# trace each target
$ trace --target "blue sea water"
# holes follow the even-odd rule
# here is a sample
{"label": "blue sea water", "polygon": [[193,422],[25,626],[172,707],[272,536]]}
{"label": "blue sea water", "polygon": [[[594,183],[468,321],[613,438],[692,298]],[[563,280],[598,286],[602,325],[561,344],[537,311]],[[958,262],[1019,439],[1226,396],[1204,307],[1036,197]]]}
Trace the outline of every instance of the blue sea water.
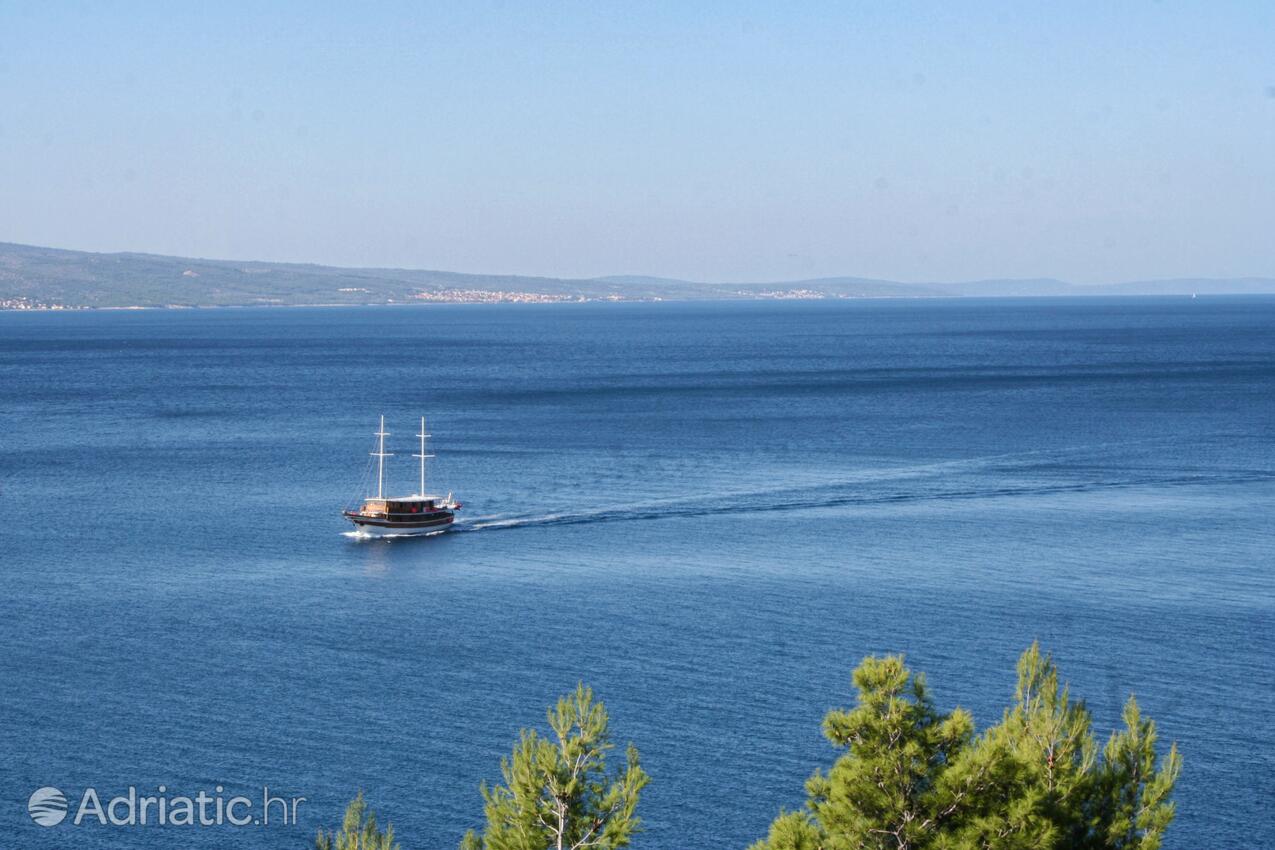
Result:
{"label": "blue sea water", "polygon": [[[1275,299],[1269,298],[859,301],[831,303],[646,304],[0,314],[0,554],[0,833],[5,847],[304,847],[360,787],[409,850],[451,847],[482,818],[478,782],[495,779],[520,726],[543,725],[544,707],[583,679],[608,703],[617,739],[636,742],[651,777],[637,847],[746,847],[781,809],[801,804],[803,779],[836,756],[818,730],[827,708],[852,704],[849,672],[867,653],[902,652],[927,676],[941,707],[964,706],[989,725],[1011,698],[1016,656],[1039,638],[1107,735],[1130,692],[1186,757],[1168,848],[1273,846],[1275,785]],[[304,796],[297,827],[35,826],[26,800],[40,786],[61,787],[75,808],[85,787],[113,797],[130,787],[184,793]],[[359,493],[380,412],[391,431],[390,489],[412,491],[415,417],[428,414],[437,454],[430,481],[466,502],[458,528],[436,539],[357,542],[345,536],[339,509]]]}

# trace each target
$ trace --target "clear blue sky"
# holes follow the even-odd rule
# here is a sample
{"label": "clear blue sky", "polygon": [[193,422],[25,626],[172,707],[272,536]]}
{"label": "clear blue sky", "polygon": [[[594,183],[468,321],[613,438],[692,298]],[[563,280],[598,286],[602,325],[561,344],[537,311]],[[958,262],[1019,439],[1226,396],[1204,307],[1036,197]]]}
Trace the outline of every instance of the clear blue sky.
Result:
{"label": "clear blue sky", "polygon": [[928,3],[896,2],[769,4],[506,3],[248,4],[11,3],[0,0],[0,240],[96,250],[573,276],[636,273],[714,280],[761,280],[845,274],[917,281],[1048,275],[1083,282],[1171,276],[1275,275],[1275,2]]}

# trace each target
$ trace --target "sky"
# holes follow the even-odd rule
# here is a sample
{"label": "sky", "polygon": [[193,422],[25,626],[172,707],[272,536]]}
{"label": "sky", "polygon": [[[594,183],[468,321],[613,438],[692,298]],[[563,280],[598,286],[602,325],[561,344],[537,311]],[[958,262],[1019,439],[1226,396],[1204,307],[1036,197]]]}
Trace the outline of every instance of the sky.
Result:
{"label": "sky", "polygon": [[920,282],[1052,276],[1083,283],[1171,277],[1275,276],[1275,2],[1123,2],[563,3],[29,3],[0,0],[0,241],[89,250],[573,277],[640,274],[713,281],[769,281],[845,275]]}

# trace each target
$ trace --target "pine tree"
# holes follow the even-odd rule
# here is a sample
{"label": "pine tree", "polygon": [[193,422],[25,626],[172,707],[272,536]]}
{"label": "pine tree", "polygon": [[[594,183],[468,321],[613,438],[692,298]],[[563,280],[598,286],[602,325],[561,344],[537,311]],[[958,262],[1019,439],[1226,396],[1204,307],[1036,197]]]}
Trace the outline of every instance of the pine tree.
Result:
{"label": "pine tree", "polygon": [[829,712],[824,723],[825,736],[846,750],[826,775],[817,772],[807,783],[808,800],[805,812],[781,814],[756,850],[1065,850],[1157,850],[1175,811],[1169,796],[1182,765],[1175,746],[1158,764],[1154,723],[1143,720],[1132,697],[1125,709],[1125,729],[1112,735],[1100,760],[1086,706],[1072,700],[1051,659],[1034,644],[1019,660],[1015,701],[998,724],[974,738],[972,718],[959,708],[946,715],[935,710],[922,676],[911,676],[900,657],[866,658],[853,676],[860,695],[855,710]]}
{"label": "pine tree", "polygon": [[1021,848],[1083,847],[1087,832],[1083,808],[1092,791],[1097,748],[1092,736],[1090,715],[1082,703],[1073,702],[1052,661],[1035,643],[1018,660],[1015,704],[1005,712],[1001,723],[987,730],[954,766],[943,783],[955,802],[948,832],[940,846],[1017,850]]}
{"label": "pine tree", "polygon": [[943,824],[946,799],[938,785],[946,766],[970,743],[974,731],[971,715],[960,709],[945,715],[935,710],[923,676],[911,676],[901,656],[865,659],[852,676],[858,691],[858,706],[851,711],[833,710],[824,719],[824,735],[834,744],[847,750],[826,775],[818,772],[807,782],[808,813],[783,815],[772,827],[768,840],[754,846],[754,850],[801,850],[855,848],[889,850],[928,846]]}
{"label": "pine tree", "polygon": [[1175,804],[1168,799],[1181,769],[1181,758],[1173,744],[1163,766],[1157,769],[1155,747],[1157,736],[1154,721],[1142,719],[1136,699],[1131,696],[1123,711],[1125,730],[1113,733],[1105,748],[1102,768],[1096,780],[1096,792],[1090,807],[1096,840],[1092,846],[1122,850],[1158,850],[1165,831],[1175,815]]}
{"label": "pine tree", "polygon": [[609,719],[603,703],[594,701],[592,690],[580,685],[573,694],[562,697],[546,715],[554,737],[543,737],[534,730],[523,730],[511,756],[501,760],[502,785],[481,787],[487,824],[481,836],[471,830],[460,843],[461,850],[577,850],[588,847],[603,850],[625,847],[641,825],[635,812],[641,791],[650,779],[640,766],[637,750],[629,744],[623,768],[608,771],[606,756],[614,747],[609,736]]}
{"label": "pine tree", "polygon": [[378,828],[375,812],[368,810],[362,790],[346,809],[341,832],[325,832],[320,828],[315,840],[315,850],[399,850],[399,845],[395,843],[393,826],[389,824],[383,832]]}

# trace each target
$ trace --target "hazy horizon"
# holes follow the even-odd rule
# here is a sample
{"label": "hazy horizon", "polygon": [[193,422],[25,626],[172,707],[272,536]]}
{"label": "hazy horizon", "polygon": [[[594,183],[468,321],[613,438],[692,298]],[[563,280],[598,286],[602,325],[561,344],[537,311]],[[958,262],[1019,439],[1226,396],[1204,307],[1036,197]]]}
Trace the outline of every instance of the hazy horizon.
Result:
{"label": "hazy horizon", "polygon": [[7,3],[0,12],[0,90],[9,108],[0,118],[0,241],[86,251],[576,278],[638,274],[696,281],[755,282],[849,276],[908,282],[1050,277],[1076,282],[1275,276],[1275,156],[1275,71],[1268,59],[1275,7],[1257,3],[959,9],[920,2],[851,10],[820,4],[781,11],[756,5],[701,9],[566,5],[531,10],[498,4],[454,8],[391,4],[357,12],[286,4],[265,10],[235,5],[170,14],[137,4],[100,11]]}

